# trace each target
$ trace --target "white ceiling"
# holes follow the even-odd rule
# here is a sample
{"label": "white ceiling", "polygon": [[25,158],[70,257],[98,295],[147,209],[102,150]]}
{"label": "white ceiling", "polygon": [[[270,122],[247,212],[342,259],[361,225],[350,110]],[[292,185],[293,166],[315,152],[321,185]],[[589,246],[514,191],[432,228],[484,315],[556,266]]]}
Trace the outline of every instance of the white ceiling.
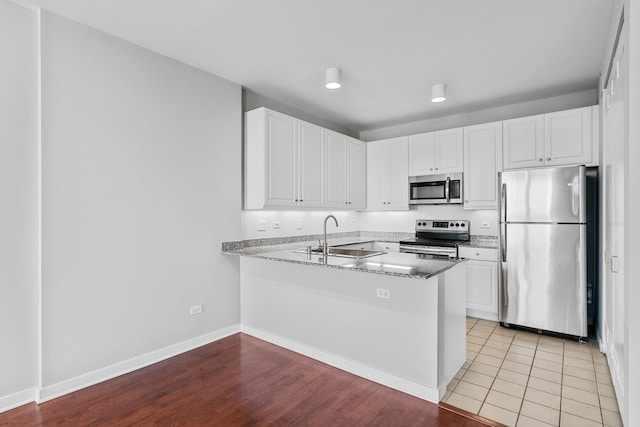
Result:
{"label": "white ceiling", "polygon": [[[276,101],[358,131],[537,99],[595,88],[603,61],[613,0],[22,0],[192,65],[240,84],[253,91]],[[343,77],[343,87],[335,92],[324,88],[324,70],[331,66],[340,67]],[[447,85],[447,101],[440,104],[430,103],[430,86],[441,82]]]}

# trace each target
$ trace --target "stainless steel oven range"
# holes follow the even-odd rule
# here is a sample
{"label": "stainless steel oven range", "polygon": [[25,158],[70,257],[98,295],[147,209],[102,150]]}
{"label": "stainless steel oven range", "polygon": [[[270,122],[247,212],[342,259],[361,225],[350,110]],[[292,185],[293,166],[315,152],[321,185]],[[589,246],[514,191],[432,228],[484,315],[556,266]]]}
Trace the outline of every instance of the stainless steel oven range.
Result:
{"label": "stainless steel oven range", "polygon": [[461,242],[469,241],[469,221],[465,220],[436,220],[418,219],[416,222],[414,239],[400,241],[400,252],[420,254],[453,258],[458,256],[457,245]]}

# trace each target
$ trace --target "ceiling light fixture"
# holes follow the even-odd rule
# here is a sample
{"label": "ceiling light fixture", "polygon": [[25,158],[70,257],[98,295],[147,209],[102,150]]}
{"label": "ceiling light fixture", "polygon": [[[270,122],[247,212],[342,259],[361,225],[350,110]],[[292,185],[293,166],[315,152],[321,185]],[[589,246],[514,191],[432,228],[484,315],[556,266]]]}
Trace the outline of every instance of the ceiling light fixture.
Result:
{"label": "ceiling light fixture", "polygon": [[340,71],[337,67],[326,68],[325,77],[325,87],[328,89],[337,89],[341,87],[340,78]]}
{"label": "ceiling light fixture", "polygon": [[432,86],[431,91],[432,102],[437,103],[442,102],[446,100],[445,91],[445,85],[443,84],[437,84]]}

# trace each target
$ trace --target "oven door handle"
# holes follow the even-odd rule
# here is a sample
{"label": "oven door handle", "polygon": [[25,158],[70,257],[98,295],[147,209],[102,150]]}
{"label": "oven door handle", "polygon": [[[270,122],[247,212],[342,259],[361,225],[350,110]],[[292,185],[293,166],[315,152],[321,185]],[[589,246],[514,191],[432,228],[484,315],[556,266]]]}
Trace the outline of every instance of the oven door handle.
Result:
{"label": "oven door handle", "polygon": [[449,203],[450,201],[450,178],[448,175],[446,178],[445,190],[445,194],[446,202]]}

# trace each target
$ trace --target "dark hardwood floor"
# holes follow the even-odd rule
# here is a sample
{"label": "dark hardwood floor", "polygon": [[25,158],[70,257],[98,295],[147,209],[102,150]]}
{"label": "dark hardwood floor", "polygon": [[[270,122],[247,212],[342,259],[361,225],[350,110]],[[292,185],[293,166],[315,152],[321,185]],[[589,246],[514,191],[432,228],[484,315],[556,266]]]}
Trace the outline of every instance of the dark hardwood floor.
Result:
{"label": "dark hardwood floor", "polygon": [[441,407],[350,374],[319,362],[243,334],[237,334],[224,339],[128,374],[38,405],[32,403],[0,414],[0,425],[31,426],[144,426],[148,425],[167,426],[298,426],[303,425],[326,426],[451,426],[462,427],[498,425],[445,406]]}

